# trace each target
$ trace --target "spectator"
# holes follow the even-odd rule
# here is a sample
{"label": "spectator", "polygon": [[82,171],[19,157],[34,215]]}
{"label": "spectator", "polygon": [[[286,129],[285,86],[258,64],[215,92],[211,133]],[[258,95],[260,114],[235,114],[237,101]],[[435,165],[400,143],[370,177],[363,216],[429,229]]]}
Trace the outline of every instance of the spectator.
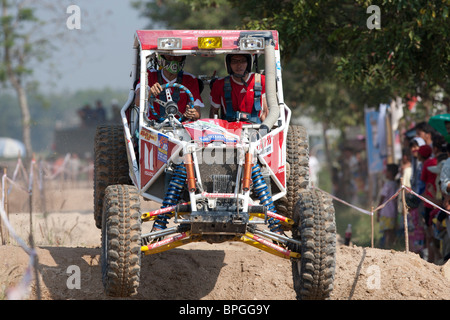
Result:
{"label": "spectator", "polygon": [[91,107],[87,102],[82,108],[78,110],[78,114],[81,120],[82,124],[82,126],[90,126],[93,122],[94,117],[92,108]]}
{"label": "spectator", "polygon": [[[441,262],[442,258],[445,257],[450,250],[449,238],[446,227],[446,220],[447,214],[438,208],[434,208],[430,215],[432,235],[431,249],[433,250],[434,258],[434,262],[437,263]],[[433,148],[437,161],[437,165],[428,167],[428,170],[436,174],[437,175],[436,182],[436,186],[437,188],[435,200],[433,202],[443,208],[443,198],[440,186],[440,173],[445,162],[448,157],[446,150],[447,147],[445,138],[441,135],[436,135],[433,139]]]}
{"label": "spectator", "polygon": [[411,162],[412,154],[411,156],[411,152],[409,149],[405,149],[402,154],[401,165],[401,184],[408,187],[411,187],[412,167]]}
{"label": "spectator", "polygon": [[411,163],[412,167],[411,186],[412,190],[419,194],[423,192],[424,188],[424,184],[421,182],[420,178],[422,167],[422,163],[418,159],[418,151],[420,147],[426,144],[424,140],[419,137],[414,137],[410,143],[410,149],[412,157]]}
{"label": "spectator", "polygon": [[[446,150],[449,157],[445,160],[440,173],[440,186],[443,198],[443,209],[450,211],[450,143],[449,143]],[[447,233],[447,237],[450,236],[450,216],[444,212],[447,216],[444,218],[443,214],[439,214],[440,222],[438,225],[440,228],[446,225]],[[443,243],[443,250],[445,246],[445,252],[443,252],[443,260],[446,261],[450,258],[450,246],[448,243],[448,238],[444,245]]]}
{"label": "spectator", "polygon": [[[437,164],[436,158],[432,157],[432,148],[428,145],[424,145],[419,148],[418,154],[419,154],[418,158],[422,163],[422,170],[420,179],[425,185],[425,189],[422,194],[422,196],[431,201],[435,200],[436,196],[436,187],[435,183],[436,179],[436,174],[429,171],[428,168]],[[434,262],[434,256],[435,251],[433,247],[433,239],[431,223],[431,213],[435,207],[424,200],[423,206],[424,206],[422,213],[424,221],[425,229],[425,244],[428,251],[428,262]]]}
{"label": "spectator", "polygon": [[[421,200],[412,194],[407,193],[406,198],[409,208],[409,215],[413,230],[409,232],[410,251],[423,255],[424,243],[425,236],[424,234],[423,219],[420,214],[423,205]],[[411,163],[411,167],[412,171],[411,176],[411,189],[418,194],[422,193],[424,189],[422,181],[420,179],[422,165],[418,158],[418,153],[419,147],[426,144],[424,140],[419,137],[415,137],[410,141]]]}
{"label": "spectator", "polygon": [[444,197],[450,194],[450,147],[450,143],[448,144],[447,145],[447,153],[449,156],[444,162],[440,173],[440,183],[441,191]]}
{"label": "spectator", "polygon": [[97,100],[96,103],[96,108],[94,111],[94,123],[97,124],[102,124],[106,122],[106,111],[101,100]]}
{"label": "spectator", "polygon": [[448,156],[446,148],[447,148],[447,143],[444,136],[440,134],[436,134],[432,139],[432,143],[433,153],[436,158],[438,163],[443,160],[447,160]]}
{"label": "spectator", "polygon": [[[395,234],[397,218],[398,211],[397,210],[397,203],[394,201],[389,201],[377,213],[377,221],[380,225],[379,231],[383,233],[383,235],[381,243],[381,247],[386,248],[391,248],[394,242],[395,238]],[[385,176],[386,180],[381,190],[381,195],[379,205],[383,204],[395,194],[398,190],[398,184],[395,178],[398,172],[398,166],[395,164],[388,164],[386,169]]]}
{"label": "spectator", "polygon": [[[420,179],[423,183],[425,188],[424,189],[422,195],[426,198],[432,201],[436,198],[436,174],[427,169],[432,166],[437,166],[437,159],[432,156],[432,148],[428,145],[424,145],[419,148],[418,153],[418,158],[421,163],[422,161],[422,168],[421,172]],[[425,208],[433,208],[432,204],[425,203]]]}
{"label": "spectator", "polygon": [[442,193],[440,186],[440,173],[445,162],[448,157],[447,150],[446,152],[447,144],[445,139],[442,135],[438,134],[433,139],[433,153],[435,156],[437,163],[435,166],[429,166],[428,169],[429,172],[436,174],[435,187],[436,185],[436,195],[434,199],[429,199],[440,206],[443,200]]}
{"label": "spectator", "polygon": [[426,122],[419,122],[415,127],[416,131],[416,135],[421,138],[424,139],[425,143],[431,146],[432,146],[433,142],[433,137],[438,134],[436,130],[429,124]]}
{"label": "spectator", "polygon": [[[443,211],[441,209],[437,215],[435,225],[436,229],[436,238],[442,242],[441,251],[440,249],[440,254],[443,260],[442,262],[445,263],[450,259],[450,215]],[[448,204],[449,202],[447,201],[443,209],[450,212],[450,207]]]}

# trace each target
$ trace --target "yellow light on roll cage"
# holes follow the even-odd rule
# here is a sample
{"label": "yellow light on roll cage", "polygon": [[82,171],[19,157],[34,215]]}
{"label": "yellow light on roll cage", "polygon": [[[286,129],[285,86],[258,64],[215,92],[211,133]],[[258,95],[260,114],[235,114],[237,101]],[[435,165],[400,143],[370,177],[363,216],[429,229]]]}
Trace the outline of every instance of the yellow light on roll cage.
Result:
{"label": "yellow light on roll cage", "polygon": [[214,49],[221,48],[222,46],[222,37],[199,37],[198,40],[198,48],[201,49]]}

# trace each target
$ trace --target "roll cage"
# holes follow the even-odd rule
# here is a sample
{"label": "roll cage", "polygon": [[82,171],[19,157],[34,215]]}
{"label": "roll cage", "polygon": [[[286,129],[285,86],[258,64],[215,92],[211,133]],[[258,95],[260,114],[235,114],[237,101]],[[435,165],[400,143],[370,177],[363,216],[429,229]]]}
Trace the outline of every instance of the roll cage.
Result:
{"label": "roll cage", "polygon": [[[124,132],[127,143],[127,149],[130,166],[130,176],[134,184],[139,187],[143,196],[151,200],[152,196],[145,193],[141,184],[139,172],[139,160],[135,156],[140,153],[139,146],[133,145],[132,138],[134,134],[149,126],[149,122],[145,115],[145,107],[149,100],[148,90],[140,90],[140,106],[138,110],[134,109],[135,89],[137,82],[141,81],[141,88],[147,88],[147,75],[151,58],[157,54],[164,54],[208,57],[233,53],[245,53],[258,56],[265,54],[265,44],[269,42],[274,46],[274,55],[276,98],[280,110],[278,120],[272,129],[276,132],[283,132],[285,139],[287,134],[286,126],[290,122],[291,111],[284,103],[278,35],[278,31],[254,31],[226,30],[222,31],[214,30],[137,30],[134,38],[133,55],[133,63],[130,78],[130,89],[128,99],[121,110],[121,116],[124,127]],[[200,77],[205,85],[209,85],[213,77]],[[207,47],[217,39],[220,39],[220,45],[216,47]],[[201,39],[207,46],[200,44]],[[285,194],[280,194],[277,198],[281,197]]]}

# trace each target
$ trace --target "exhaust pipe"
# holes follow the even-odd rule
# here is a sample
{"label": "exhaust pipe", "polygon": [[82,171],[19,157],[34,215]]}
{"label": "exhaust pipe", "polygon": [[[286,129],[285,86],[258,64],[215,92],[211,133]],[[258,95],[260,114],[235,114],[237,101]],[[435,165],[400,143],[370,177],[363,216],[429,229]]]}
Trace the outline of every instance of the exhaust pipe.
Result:
{"label": "exhaust pipe", "polygon": [[275,46],[272,39],[266,42],[265,51],[265,83],[266,97],[269,110],[269,113],[265,119],[262,124],[263,125],[267,126],[270,130],[277,121],[279,117],[279,108],[276,91],[276,79]]}

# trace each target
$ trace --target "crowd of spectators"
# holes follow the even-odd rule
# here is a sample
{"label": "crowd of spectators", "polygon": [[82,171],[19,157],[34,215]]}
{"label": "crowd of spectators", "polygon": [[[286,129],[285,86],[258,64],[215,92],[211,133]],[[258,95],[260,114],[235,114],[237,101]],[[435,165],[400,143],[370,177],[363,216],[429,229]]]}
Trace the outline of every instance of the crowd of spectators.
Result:
{"label": "crowd of spectators", "polygon": [[117,100],[114,99],[111,103],[111,115],[112,116],[108,117],[108,113],[101,100],[96,100],[94,109],[88,102],[83,107],[78,110],[78,115],[81,121],[81,125],[86,127],[100,125],[98,124],[103,124],[109,122],[116,122],[120,121],[120,112]]}
{"label": "crowd of spectators", "polygon": [[[410,250],[419,254],[430,263],[445,263],[450,257],[450,216],[446,211],[450,211],[450,146],[445,137],[426,122],[421,122],[415,126],[415,136],[406,138],[398,176],[402,184],[409,188],[428,201],[423,200],[411,193],[406,194],[406,201],[408,209],[408,227]],[[406,227],[401,224],[402,219],[399,214],[398,218],[397,230]],[[401,204],[397,207],[402,208]]]}

